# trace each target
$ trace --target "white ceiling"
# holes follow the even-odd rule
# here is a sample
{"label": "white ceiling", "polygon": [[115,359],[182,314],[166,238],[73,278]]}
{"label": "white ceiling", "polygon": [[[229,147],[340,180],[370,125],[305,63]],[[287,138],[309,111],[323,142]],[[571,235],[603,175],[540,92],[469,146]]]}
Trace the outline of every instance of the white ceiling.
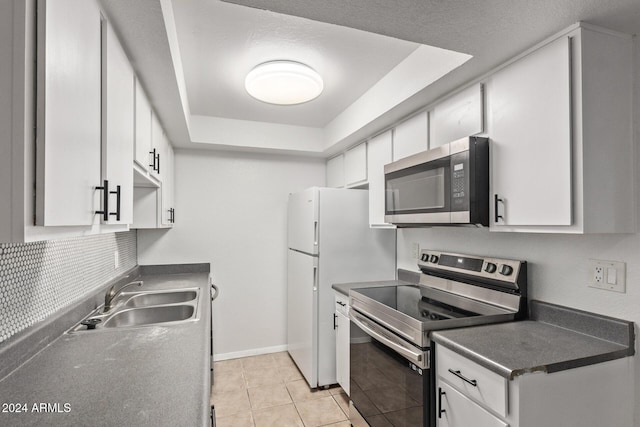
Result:
{"label": "white ceiling", "polygon": [[[127,0],[99,0],[121,38],[137,72],[170,137],[176,146],[205,148],[205,144],[193,144],[194,139],[214,148],[269,151],[270,147],[292,153],[284,143],[276,147],[272,141],[260,140],[259,135],[269,133],[269,126],[276,127],[278,138],[291,134],[311,140],[297,154],[328,155],[369,136],[486,72],[522,51],[576,22],[581,21],[632,34],[640,32],[640,0],[461,0],[453,1],[431,0],[225,0],[173,0]],[[268,56],[274,45],[279,51],[302,52],[302,61],[322,71],[335,67],[326,77],[334,85],[345,84],[335,101],[327,102],[331,93],[318,100],[322,107],[314,112],[310,103],[294,110],[258,104],[250,99],[242,99],[238,84],[250,68]],[[453,71],[424,85],[402,99],[377,110],[375,117],[359,114],[350,103],[398,62],[404,63],[423,48],[415,50],[416,42],[473,55],[473,59],[452,64]],[[246,132],[250,137],[242,147],[232,137],[251,127],[251,121],[267,122]],[[170,46],[177,33],[180,62],[176,67],[176,48]],[[365,66],[351,62],[354,52],[362,56]],[[414,70],[416,78],[429,67],[419,62],[423,68]],[[269,12],[225,3],[235,3],[273,11]],[[368,71],[372,64],[381,65],[376,71]],[[323,140],[320,147],[312,142],[314,138]],[[350,34],[349,42],[342,40],[342,34]],[[366,35],[362,30],[387,36]],[[306,18],[301,21],[285,14]],[[411,41],[405,43],[388,37]],[[218,127],[225,131],[216,134]]]}
{"label": "white ceiling", "polygon": [[[296,17],[209,0],[173,1],[176,28],[190,109],[193,115],[219,117],[316,127],[323,127],[365,92],[417,48],[418,44],[376,34]],[[309,65],[323,76],[325,90],[318,99],[296,106],[276,106],[255,100],[246,93],[244,86],[245,75],[259,63],[279,59],[295,60]]]}

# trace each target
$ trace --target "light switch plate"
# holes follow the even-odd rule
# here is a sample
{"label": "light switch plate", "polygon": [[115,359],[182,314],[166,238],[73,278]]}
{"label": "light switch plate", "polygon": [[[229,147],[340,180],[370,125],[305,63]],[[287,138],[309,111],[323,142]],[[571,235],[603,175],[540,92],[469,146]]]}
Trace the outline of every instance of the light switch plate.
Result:
{"label": "light switch plate", "polygon": [[626,292],[626,262],[590,259],[589,262],[589,287],[624,293]]}

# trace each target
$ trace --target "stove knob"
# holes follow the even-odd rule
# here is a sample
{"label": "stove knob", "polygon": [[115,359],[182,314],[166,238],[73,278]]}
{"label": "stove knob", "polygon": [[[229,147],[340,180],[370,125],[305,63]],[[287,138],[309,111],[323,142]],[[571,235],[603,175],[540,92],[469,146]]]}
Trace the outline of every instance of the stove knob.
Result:
{"label": "stove knob", "polygon": [[423,255],[422,253],[421,260],[424,262],[428,262],[429,258],[429,255],[426,253],[424,253]]}
{"label": "stove knob", "polygon": [[488,273],[494,273],[497,269],[497,265],[493,263],[488,262],[485,267],[484,271]]}
{"label": "stove knob", "polygon": [[439,259],[440,258],[436,255],[431,255],[430,258],[430,262],[433,263],[437,263]]}
{"label": "stove knob", "polygon": [[511,275],[513,271],[513,267],[510,266],[505,264],[502,264],[500,270],[500,274],[507,276]]}

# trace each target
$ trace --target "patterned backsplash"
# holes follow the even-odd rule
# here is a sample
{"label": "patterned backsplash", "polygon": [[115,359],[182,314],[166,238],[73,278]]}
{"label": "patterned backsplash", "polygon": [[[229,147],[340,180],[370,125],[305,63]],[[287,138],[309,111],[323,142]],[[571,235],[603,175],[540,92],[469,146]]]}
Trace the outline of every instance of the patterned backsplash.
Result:
{"label": "patterned backsplash", "polygon": [[[0,243],[0,343],[37,322],[46,318],[55,312],[81,299],[110,280],[136,266],[137,262],[136,231],[125,232],[67,239],[18,244]],[[118,251],[119,267],[115,269],[114,252]]]}

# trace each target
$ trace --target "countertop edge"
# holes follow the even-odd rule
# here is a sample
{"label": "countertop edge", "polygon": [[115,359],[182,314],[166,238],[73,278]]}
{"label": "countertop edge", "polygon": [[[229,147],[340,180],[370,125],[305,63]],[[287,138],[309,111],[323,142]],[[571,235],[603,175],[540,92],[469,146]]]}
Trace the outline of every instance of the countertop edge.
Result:
{"label": "countertop edge", "polygon": [[[459,339],[445,336],[447,332],[457,331],[455,330],[434,331],[431,335],[432,341],[454,352],[463,356],[485,368],[511,381],[519,376],[537,372],[541,372],[549,374],[566,370],[573,369],[633,356],[635,352],[634,347],[607,341],[611,346],[618,348],[582,357],[569,357],[563,360],[521,367],[508,367],[492,359],[490,355],[481,354],[459,341]],[[580,336],[585,334],[543,322],[530,320],[529,322],[563,330]],[[499,327],[503,324],[484,325],[476,326],[484,328]],[[590,338],[606,341],[602,339],[591,335]]]}

